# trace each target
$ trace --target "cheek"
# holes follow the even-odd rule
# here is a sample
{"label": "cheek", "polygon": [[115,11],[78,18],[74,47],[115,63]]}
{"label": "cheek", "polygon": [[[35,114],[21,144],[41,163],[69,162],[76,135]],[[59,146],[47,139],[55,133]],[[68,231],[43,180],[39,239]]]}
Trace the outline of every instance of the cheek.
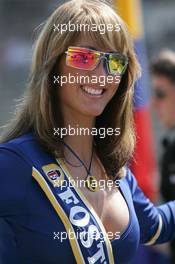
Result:
{"label": "cheek", "polygon": [[[175,93],[172,93],[170,96],[171,105],[174,105],[175,103]],[[174,108],[175,108],[175,107],[174,106]]]}
{"label": "cheek", "polygon": [[73,101],[75,92],[76,92],[76,87],[73,85],[66,83],[67,84],[63,84],[63,85],[58,87],[58,95],[60,99],[61,102],[63,103],[67,103]]}
{"label": "cheek", "polygon": [[171,102],[169,102],[169,106],[171,113],[171,115],[175,116],[175,97],[172,96],[171,98]]}
{"label": "cheek", "polygon": [[168,105],[167,101],[163,100],[165,101],[160,102],[158,105],[158,111],[165,113],[163,114],[166,115],[167,115],[169,111],[169,103]]}
{"label": "cheek", "polygon": [[173,109],[174,107],[174,102],[173,104],[169,102],[171,101],[167,99],[168,100],[165,100],[161,102],[160,103],[158,106],[158,110],[162,116],[163,119],[163,117],[167,119],[166,120],[170,118],[171,118],[173,111],[175,112]]}
{"label": "cheek", "polygon": [[165,101],[164,99],[164,103],[163,101],[162,104],[165,109],[165,110],[169,110],[173,108],[174,108],[174,99],[173,101],[171,97],[168,97]]}
{"label": "cheek", "polygon": [[70,100],[76,92],[77,87],[76,83],[72,82],[72,80],[69,84],[69,75],[72,76],[76,76],[77,74],[77,73],[76,69],[71,68],[65,65],[65,63],[61,63],[58,69],[59,77],[58,94],[62,100],[63,99],[65,101],[70,101]]}
{"label": "cheek", "polygon": [[120,81],[119,79],[118,83],[114,82],[110,84],[108,82],[107,88],[109,92],[111,95],[112,97],[114,95],[119,88]]}

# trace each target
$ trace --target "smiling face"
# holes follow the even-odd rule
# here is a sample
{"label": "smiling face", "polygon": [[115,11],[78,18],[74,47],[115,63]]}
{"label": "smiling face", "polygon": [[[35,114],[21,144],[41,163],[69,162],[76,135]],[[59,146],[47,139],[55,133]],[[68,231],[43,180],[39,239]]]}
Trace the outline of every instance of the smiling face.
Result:
{"label": "smiling face", "polygon": [[[104,62],[103,58],[95,69],[90,71],[88,70],[74,68],[70,66],[66,65],[66,54],[63,54],[59,62],[58,68],[58,72],[59,76],[83,76],[88,77],[81,81],[83,82],[68,83],[68,82],[58,87],[58,95],[60,99],[62,109],[64,115],[64,111],[72,111],[72,114],[78,113],[84,115],[84,116],[95,117],[101,114],[109,102],[116,92],[118,88],[120,80],[119,76],[110,75],[110,78],[104,66]],[[104,48],[101,48],[95,44],[91,40],[85,39],[80,39],[75,42],[70,46],[83,47],[91,47],[96,50],[105,52],[109,52],[109,50],[104,50]],[[107,77],[111,79],[107,83]],[[104,79],[105,77],[105,86],[104,84]],[[95,80],[93,76],[96,76]]]}

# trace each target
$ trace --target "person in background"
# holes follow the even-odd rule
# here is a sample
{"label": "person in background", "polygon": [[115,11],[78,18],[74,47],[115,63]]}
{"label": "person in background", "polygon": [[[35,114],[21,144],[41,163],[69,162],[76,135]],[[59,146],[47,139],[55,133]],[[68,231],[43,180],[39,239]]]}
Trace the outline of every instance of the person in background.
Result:
{"label": "person in background", "polygon": [[[162,141],[163,149],[163,153],[161,159],[160,165],[161,177],[161,183],[160,188],[162,196],[165,201],[169,201],[175,198],[175,52],[168,50],[162,51],[152,63],[151,67],[153,96],[152,99],[153,106],[157,113],[161,123],[166,128],[166,133]],[[175,240],[173,240],[170,245],[171,245],[172,257],[172,263],[175,263]]]}

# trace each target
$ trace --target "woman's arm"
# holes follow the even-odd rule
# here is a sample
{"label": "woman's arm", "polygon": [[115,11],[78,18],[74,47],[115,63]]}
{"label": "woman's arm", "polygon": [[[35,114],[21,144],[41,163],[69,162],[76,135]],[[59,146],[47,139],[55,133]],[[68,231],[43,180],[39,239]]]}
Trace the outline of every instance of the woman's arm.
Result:
{"label": "woman's arm", "polygon": [[16,248],[16,244],[15,235],[8,221],[13,222],[13,219],[15,216],[24,212],[25,204],[25,197],[30,175],[31,175],[29,165],[20,157],[14,152],[10,150],[2,148],[2,144],[0,147],[0,264],[18,264],[20,263],[18,259]]}
{"label": "woman's arm", "polygon": [[0,263],[3,264],[18,264],[20,263],[17,255],[16,246],[14,235],[12,230],[8,223],[4,220],[5,219],[0,218]]}
{"label": "woman's arm", "polygon": [[0,145],[0,217],[9,217],[21,213],[24,208],[24,202],[28,185],[31,178],[31,171],[32,171],[27,163],[14,151],[3,148]]}
{"label": "woman's arm", "polygon": [[141,243],[146,245],[159,244],[166,242],[175,238],[175,201],[171,201],[159,206],[155,206],[144,194],[138,185],[137,181],[129,169],[126,176],[132,193],[133,201],[135,209],[138,219],[141,233],[140,242]]}

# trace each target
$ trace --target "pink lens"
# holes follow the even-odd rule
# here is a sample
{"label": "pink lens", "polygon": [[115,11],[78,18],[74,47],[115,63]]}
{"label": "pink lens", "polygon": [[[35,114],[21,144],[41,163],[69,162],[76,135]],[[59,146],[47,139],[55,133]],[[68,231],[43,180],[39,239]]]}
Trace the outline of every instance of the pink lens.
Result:
{"label": "pink lens", "polygon": [[91,70],[95,69],[98,63],[100,55],[97,51],[90,50],[85,48],[73,47],[69,47],[68,49],[66,61],[68,66],[69,66],[80,69]]}

